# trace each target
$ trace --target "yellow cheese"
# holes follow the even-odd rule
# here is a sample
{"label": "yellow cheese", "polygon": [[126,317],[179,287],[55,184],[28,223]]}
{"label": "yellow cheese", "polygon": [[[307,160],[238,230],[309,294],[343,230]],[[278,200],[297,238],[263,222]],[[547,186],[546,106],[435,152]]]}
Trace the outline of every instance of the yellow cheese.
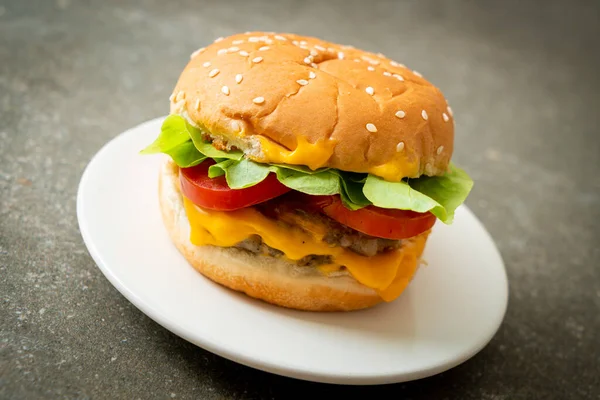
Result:
{"label": "yellow cheese", "polygon": [[425,247],[427,236],[421,235],[413,240],[410,244],[403,249],[403,256],[399,266],[398,267],[398,271],[407,271],[404,273],[399,273],[387,288],[378,292],[384,301],[391,301],[396,298],[405,290],[417,269],[420,257]]}
{"label": "yellow cheese", "polygon": [[262,159],[257,159],[257,161],[269,163],[277,163],[295,165],[304,165],[315,170],[325,165],[333,153],[336,141],[320,139],[314,143],[310,143],[302,136],[298,136],[297,141],[297,146],[295,150],[291,151],[261,136],[258,136],[264,156]]}
{"label": "yellow cheese", "polygon": [[418,171],[418,167],[415,162],[411,162],[406,158],[399,160],[391,161],[380,165],[369,168],[367,172],[371,174],[382,178],[388,181],[397,182],[401,180],[402,178],[412,176]]}
{"label": "yellow cheese", "polygon": [[[275,163],[306,166],[314,170],[325,166],[332,155],[336,144],[335,140],[328,140],[320,139],[314,143],[310,143],[302,136],[298,136],[297,141],[297,147],[292,151],[262,136],[257,136],[260,142],[263,155],[260,157],[251,157],[256,161],[266,163]],[[373,174],[386,180],[395,182],[400,181],[403,177],[414,176],[418,171],[418,165],[415,157],[412,157],[407,150],[400,153],[396,152],[393,158],[386,163],[371,167],[364,171],[360,172]]]}
{"label": "yellow cheese", "polygon": [[338,246],[333,246],[321,240],[324,234],[312,228],[309,232],[284,226],[266,217],[252,207],[227,212],[210,210],[200,208],[184,197],[184,204],[191,228],[190,242],[195,245],[212,245],[222,247],[231,247],[253,235],[259,235],[266,245],[282,251],[289,260],[298,260],[308,255],[331,255],[334,264],[324,265],[320,270],[325,273],[338,270],[344,265],[356,280],[368,287],[375,289],[385,301],[391,301],[400,295],[416,271],[417,265],[417,251],[425,245],[425,238],[419,237],[411,246],[400,251],[396,250],[370,257],[365,257]]}

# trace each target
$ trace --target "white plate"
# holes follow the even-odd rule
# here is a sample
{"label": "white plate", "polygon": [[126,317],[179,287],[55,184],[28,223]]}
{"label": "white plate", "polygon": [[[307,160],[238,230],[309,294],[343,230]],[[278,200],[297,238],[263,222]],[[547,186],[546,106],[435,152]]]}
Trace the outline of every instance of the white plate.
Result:
{"label": "white plate", "polygon": [[343,384],[383,384],[418,379],[447,370],[472,357],[488,343],[501,324],[507,306],[508,286],[503,262],[491,238],[479,221],[465,206],[459,208],[453,225],[436,224],[428,242],[424,256],[429,264],[420,269],[410,287],[395,301],[367,310],[348,313],[309,313],[275,307],[214,284],[190,267],[170,241],[161,220],[157,197],[157,172],[161,156],[142,156],[137,153],[156,138],[163,118],[157,118],[125,132],[104,146],[94,157],[83,174],[78,191],[77,212],[81,233],[92,257],[109,280],[128,300],[155,321],[179,336],[207,350],[239,363],[273,373],[306,380]]}

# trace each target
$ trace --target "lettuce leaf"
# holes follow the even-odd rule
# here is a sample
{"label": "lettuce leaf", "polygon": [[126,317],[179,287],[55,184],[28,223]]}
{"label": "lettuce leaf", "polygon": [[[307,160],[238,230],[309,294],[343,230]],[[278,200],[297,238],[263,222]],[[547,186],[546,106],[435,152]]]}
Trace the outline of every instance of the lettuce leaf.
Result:
{"label": "lettuce leaf", "polygon": [[272,167],[271,170],[276,173],[278,179],[281,183],[290,188],[310,195],[332,195],[340,193],[340,182],[336,175],[329,170],[312,174],[308,174],[292,169],[277,167]]}
{"label": "lettuce leaf", "polygon": [[201,153],[197,151],[197,150],[191,141],[187,141],[165,152],[167,154],[171,156],[177,165],[184,168],[191,167],[199,164],[208,158]]}
{"label": "lettuce leaf", "polygon": [[[146,148],[141,151],[141,154],[150,154],[162,152],[167,154],[179,146],[185,144],[185,149],[195,154],[200,152],[205,158],[241,160],[243,156],[242,151],[231,151],[227,152],[216,149],[210,142],[204,140],[202,131],[189,124],[183,117],[176,115],[169,115],[164,121],[161,128],[161,132],[156,140]],[[183,156],[184,149],[180,149],[180,154]],[[184,157],[193,158],[190,154]],[[192,149],[196,150],[195,153]]]}
{"label": "lettuce leaf", "polygon": [[225,172],[228,166],[234,162],[234,161],[226,159],[218,159],[220,160],[215,160],[216,164],[211,165],[208,170],[208,174],[209,178],[215,178],[220,176],[225,175]]}
{"label": "lettuce leaf", "polygon": [[363,189],[365,195],[371,202],[379,207],[386,208],[408,210],[419,212],[432,212],[438,219],[447,224],[452,222],[456,208],[464,202],[473,186],[473,182],[463,170],[451,164],[449,172],[441,176],[432,177],[424,176],[417,179],[412,179],[407,182],[388,182],[372,175],[368,176]]}
{"label": "lettuce leaf", "polygon": [[164,153],[169,155],[177,165],[184,168],[191,167],[200,163],[208,157],[196,149],[194,144],[191,140],[186,130],[181,130],[181,124],[176,124],[164,124],[158,137],[153,143],[141,151],[141,154],[147,154]]}
{"label": "lettuce leaf", "polygon": [[410,186],[415,190],[431,198],[444,208],[444,212],[436,210],[440,215],[436,214],[436,212],[432,211],[439,219],[446,223],[452,223],[455,211],[466,199],[472,189],[474,183],[468,174],[462,169],[451,163],[449,172],[442,176],[432,177],[425,176],[414,180],[409,181]]}
{"label": "lettuce leaf", "polygon": [[372,204],[370,200],[365,195],[363,191],[364,181],[366,178],[367,174],[360,174],[338,171],[334,170],[334,173],[338,176],[341,186],[340,196],[342,201],[346,207],[352,210],[357,210]]}
{"label": "lettuce leaf", "polygon": [[280,182],[291,189],[312,195],[332,195],[339,194],[344,205],[350,209],[355,210],[371,205],[383,208],[410,210],[418,212],[431,212],[446,225],[452,223],[456,208],[465,201],[473,186],[473,182],[465,171],[452,164],[448,173],[442,176],[430,177],[425,176],[398,182],[389,182],[370,174],[347,172],[329,168],[311,170],[306,166],[258,163],[244,157],[242,151],[224,151],[216,149],[210,142],[204,140],[202,131],[189,124],[182,116],[171,115],[165,119],[158,138],[140,153],[145,154],[164,153],[169,155],[178,166],[185,167],[196,165],[209,158],[216,162],[209,167],[209,177],[213,178],[225,175],[228,186],[233,189],[241,189],[253,186],[263,181],[270,173],[274,173]]}
{"label": "lettuce leaf", "polygon": [[228,186],[233,189],[240,189],[249,187],[257,184],[263,181],[272,172],[276,174],[277,178],[281,183],[290,188],[301,192],[313,195],[327,195],[339,193],[339,181],[337,177],[328,171],[324,171],[316,173],[309,173],[302,172],[295,168],[291,169],[283,166],[262,164],[244,158],[240,161],[228,160],[212,165],[209,169],[209,177],[215,177],[225,174]]}
{"label": "lettuce leaf", "polygon": [[189,132],[186,128],[186,121],[182,117],[170,116],[165,119],[162,125],[160,134],[154,142],[141,151],[141,154],[152,154],[169,151],[190,140]]}
{"label": "lettuce leaf", "polygon": [[245,158],[237,162],[230,160],[231,162],[226,164],[221,162],[220,167],[224,170],[228,186],[233,189],[241,189],[256,185],[264,180],[270,172],[268,166],[256,163]]}

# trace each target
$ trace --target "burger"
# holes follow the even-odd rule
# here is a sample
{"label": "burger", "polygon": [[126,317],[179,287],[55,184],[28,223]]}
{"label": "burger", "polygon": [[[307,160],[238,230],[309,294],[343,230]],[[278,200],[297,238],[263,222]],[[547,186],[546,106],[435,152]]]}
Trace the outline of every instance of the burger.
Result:
{"label": "burger", "polygon": [[464,171],[451,163],[454,140],[454,114],[440,90],[415,71],[382,55],[305,36],[283,33],[248,32],[224,38],[194,52],[180,76],[170,98],[170,110],[155,141],[142,150],[142,154],[165,153],[158,175],[160,211],[170,238],[187,261],[204,276],[221,285],[278,306],[308,311],[346,311],[362,309],[398,299],[416,274],[429,235],[437,220],[450,225],[456,208],[464,202],[474,183]]}

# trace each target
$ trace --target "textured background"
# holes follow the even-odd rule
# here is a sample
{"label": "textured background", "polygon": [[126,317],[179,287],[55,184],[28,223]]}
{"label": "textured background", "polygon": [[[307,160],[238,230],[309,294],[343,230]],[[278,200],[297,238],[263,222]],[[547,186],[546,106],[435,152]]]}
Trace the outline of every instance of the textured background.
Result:
{"label": "textured background", "polygon": [[[372,398],[391,395],[408,399],[598,399],[600,395],[600,199],[599,72],[600,8],[597,1],[494,2],[454,1],[439,2],[329,1],[147,1],[143,2],[54,0],[38,1],[0,1],[0,399],[61,398],[282,398],[355,393]],[[446,373],[416,382],[382,387],[350,388],[300,382],[246,368],[196,348],[157,325],[131,305],[108,283],[90,258],[80,236],[75,213],[77,186],[85,164],[103,144],[130,126],[168,112],[168,96],[190,53],[218,36],[257,29],[303,33],[382,52],[420,71],[447,94],[457,119],[456,161],[469,171],[477,183],[468,203],[495,237],[508,269],[511,296],[505,322],[492,342],[473,359]]]}

